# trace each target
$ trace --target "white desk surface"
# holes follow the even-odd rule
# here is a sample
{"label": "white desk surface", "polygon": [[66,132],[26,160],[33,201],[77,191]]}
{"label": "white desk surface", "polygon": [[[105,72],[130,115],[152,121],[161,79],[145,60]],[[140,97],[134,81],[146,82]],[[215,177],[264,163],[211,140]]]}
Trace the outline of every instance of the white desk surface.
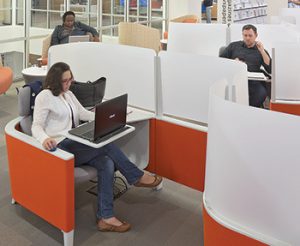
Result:
{"label": "white desk surface", "polygon": [[[132,126],[128,126],[131,127],[125,131],[118,134],[114,136],[107,140],[97,144],[89,141],[85,139],[78,137],[68,133],[68,131],[61,132],[61,135],[73,140],[84,144],[95,148],[99,148],[122,137],[135,130],[136,129]],[[146,120],[148,120],[152,118],[154,118],[155,114],[150,112],[139,109],[137,109],[132,107],[128,107],[127,111],[128,113],[127,118],[127,122],[130,123]]]}
{"label": "white desk surface", "polygon": [[114,141],[122,137],[135,130],[136,129],[132,126],[126,125],[130,128],[108,139],[97,144],[89,141],[80,137],[78,137],[74,135],[68,133],[68,131],[61,132],[61,136],[62,135],[77,142],[90,146],[94,148],[99,148],[105,146],[105,145]]}
{"label": "white desk surface", "polygon": [[131,123],[146,120],[148,120],[152,118],[155,118],[155,113],[132,107],[129,106],[127,109],[127,123]]}
{"label": "white desk surface", "polygon": [[248,79],[251,80],[263,81],[267,81],[270,79],[266,77],[263,73],[259,72],[248,72]]}
{"label": "white desk surface", "polygon": [[46,76],[47,74],[47,66],[38,67],[32,66],[34,67],[29,67],[22,70],[22,74],[24,75],[33,76]]}

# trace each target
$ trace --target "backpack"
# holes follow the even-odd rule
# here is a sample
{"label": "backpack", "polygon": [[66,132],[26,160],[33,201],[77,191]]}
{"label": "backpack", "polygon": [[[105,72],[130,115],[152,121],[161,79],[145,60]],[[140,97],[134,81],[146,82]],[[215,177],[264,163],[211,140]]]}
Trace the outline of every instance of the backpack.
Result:
{"label": "backpack", "polygon": [[42,82],[40,81],[35,81],[24,85],[23,88],[28,87],[30,87],[30,115],[33,116],[33,112],[35,103],[35,99],[37,95],[41,92],[43,88],[42,87]]}

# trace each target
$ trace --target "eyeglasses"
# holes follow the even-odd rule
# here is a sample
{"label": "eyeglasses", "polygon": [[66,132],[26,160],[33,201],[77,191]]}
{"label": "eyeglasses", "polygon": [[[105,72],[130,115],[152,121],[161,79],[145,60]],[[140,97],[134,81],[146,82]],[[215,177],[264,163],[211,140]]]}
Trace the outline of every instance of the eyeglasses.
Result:
{"label": "eyeglasses", "polygon": [[74,80],[72,76],[71,78],[62,80],[62,83],[67,84],[68,83],[72,83]]}

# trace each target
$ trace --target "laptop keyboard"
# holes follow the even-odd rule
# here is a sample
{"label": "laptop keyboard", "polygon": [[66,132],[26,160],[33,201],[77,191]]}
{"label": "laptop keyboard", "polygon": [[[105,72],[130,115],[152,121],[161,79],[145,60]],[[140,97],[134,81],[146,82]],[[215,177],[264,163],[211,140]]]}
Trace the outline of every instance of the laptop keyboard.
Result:
{"label": "laptop keyboard", "polygon": [[130,128],[129,126],[125,126],[112,132],[102,137],[98,138],[94,141],[92,142],[96,143],[99,143],[105,141],[118,134]]}
{"label": "laptop keyboard", "polygon": [[83,136],[83,137],[87,139],[93,139],[94,135],[94,130],[91,130],[81,135]]}

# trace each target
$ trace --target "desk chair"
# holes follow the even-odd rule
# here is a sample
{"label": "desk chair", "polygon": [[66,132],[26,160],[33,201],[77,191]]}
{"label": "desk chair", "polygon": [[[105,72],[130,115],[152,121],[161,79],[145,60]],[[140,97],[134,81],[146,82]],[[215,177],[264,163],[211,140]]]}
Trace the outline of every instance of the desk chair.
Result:
{"label": "desk chair", "polygon": [[[16,202],[47,221],[54,226],[60,229],[63,233],[65,246],[73,245],[74,229],[75,225],[74,218],[75,214],[74,193],[74,184],[77,185],[90,181],[94,184],[86,191],[97,196],[96,187],[97,170],[91,166],[85,165],[78,167],[74,167],[74,155],[59,149],[54,152],[46,151],[31,135],[32,116],[30,112],[30,87],[23,87],[19,89],[18,99],[19,117],[9,122],[5,128],[9,167],[12,196],[12,203],[15,204]],[[114,198],[120,197],[127,189],[127,183],[120,177],[115,176],[114,194]]]}
{"label": "desk chair", "polygon": [[74,183],[77,184],[93,179],[97,176],[97,171],[93,167],[87,166],[83,166],[74,168],[74,155],[59,149],[54,152],[46,151],[31,135],[32,116],[30,114],[30,88],[26,87],[19,90],[19,117],[11,121],[6,125],[5,130],[11,187],[12,197],[12,203],[16,202],[42,218],[62,231],[64,236],[64,245],[73,245],[75,208],[74,201]]}

